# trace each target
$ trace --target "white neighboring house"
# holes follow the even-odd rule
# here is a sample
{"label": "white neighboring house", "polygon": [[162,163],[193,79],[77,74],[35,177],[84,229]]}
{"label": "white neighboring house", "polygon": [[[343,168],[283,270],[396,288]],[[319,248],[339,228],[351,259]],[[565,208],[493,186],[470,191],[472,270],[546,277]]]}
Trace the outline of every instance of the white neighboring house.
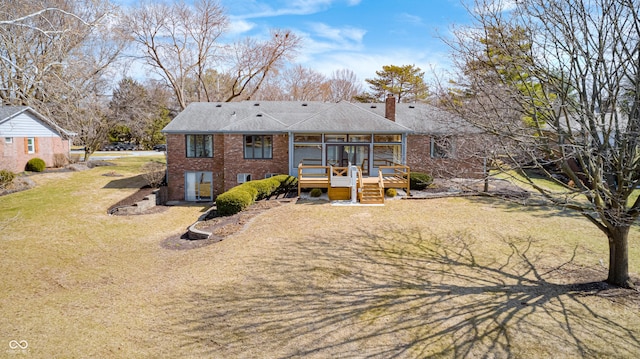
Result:
{"label": "white neighboring house", "polygon": [[0,111],[0,169],[6,169],[16,172],[24,171],[26,163],[33,158],[40,158],[45,161],[47,167],[63,164],[68,160],[71,145],[74,134],[61,128],[51,121],[28,106],[1,106]]}

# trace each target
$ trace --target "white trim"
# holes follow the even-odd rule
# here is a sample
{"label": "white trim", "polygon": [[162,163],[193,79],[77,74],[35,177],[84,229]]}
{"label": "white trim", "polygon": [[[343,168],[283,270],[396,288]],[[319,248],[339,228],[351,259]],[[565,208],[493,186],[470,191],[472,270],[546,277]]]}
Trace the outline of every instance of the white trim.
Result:
{"label": "white trim", "polygon": [[27,153],[29,154],[33,154],[36,152],[35,145],[35,138],[33,137],[28,137],[27,140]]}

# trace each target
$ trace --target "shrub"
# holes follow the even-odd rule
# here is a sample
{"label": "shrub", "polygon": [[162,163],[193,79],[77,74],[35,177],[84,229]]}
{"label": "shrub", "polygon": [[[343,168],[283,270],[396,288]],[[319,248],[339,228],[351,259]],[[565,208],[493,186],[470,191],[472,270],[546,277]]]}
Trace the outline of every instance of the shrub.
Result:
{"label": "shrub", "polygon": [[222,216],[229,216],[238,213],[246,208],[254,202],[254,196],[252,196],[251,192],[252,191],[237,187],[236,188],[221,194],[216,198],[217,213]]}
{"label": "shrub", "polygon": [[0,171],[0,189],[4,189],[4,188],[12,183],[15,178],[15,173],[12,173],[14,172],[7,170],[3,169],[1,170]]}
{"label": "shrub", "polygon": [[278,181],[274,181],[269,178],[269,179],[258,180],[247,182],[242,186],[252,187],[256,189],[257,193],[256,201],[267,198],[278,188],[280,184]]}
{"label": "shrub", "polygon": [[45,170],[46,166],[45,162],[41,159],[36,157],[29,160],[26,165],[25,168],[26,171],[37,172],[41,172]]}
{"label": "shrub", "polygon": [[322,194],[322,190],[319,188],[315,188],[310,191],[310,196],[312,197],[316,197],[316,198],[321,196]]}
{"label": "shrub", "polygon": [[150,162],[144,163],[141,169],[143,171],[142,175],[150,187],[154,188],[158,188],[162,183],[164,179],[166,166],[162,163],[158,162]]}
{"label": "shrub", "polygon": [[388,188],[386,191],[386,196],[389,197],[395,197],[397,194],[397,190],[394,188]]}
{"label": "shrub", "polygon": [[410,190],[422,190],[428,187],[433,181],[433,177],[429,174],[417,172],[410,172]]}
{"label": "shrub", "polygon": [[251,203],[253,203],[258,197],[258,191],[254,186],[246,184],[248,183],[248,182],[241,185],[235,187],[228,191],[237,191],[235,190],[243,191],[249,194],[251,198]]}
{"label": "shrub", "polygon": [[69,163],[69,161],[68,157],[64,154],[60,153],[56,153],[53,157],[53,167],[57,168],[61,168],[65,166]]}
{"label": "shrub", "polygon": [[280,182],[280,187],[285,187],[297,185],[297,178],[289,175],[276,175],[278,176],[271,177],[271,178]]}
{"label": "shrub", "polygon": [[221,194],[216,199],[217,214],[223,216],[227,216],[235,214],[243,210],[252,204],[257,200],[264,199],[269,197],[283,188],[286,188],[297,183],[297,178],[286,175],[279,175],[267,179],[257,180],[247,182],[233,188],[228,191]]}

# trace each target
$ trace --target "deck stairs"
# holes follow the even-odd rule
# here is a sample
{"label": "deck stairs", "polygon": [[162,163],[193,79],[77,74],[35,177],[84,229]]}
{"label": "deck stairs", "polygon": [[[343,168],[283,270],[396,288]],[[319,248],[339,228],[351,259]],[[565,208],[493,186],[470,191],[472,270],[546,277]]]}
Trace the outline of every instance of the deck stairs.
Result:
{"label": "deck stairs", "polygon": [[376,183],[364,183],[361,189],[362,192],[361,195],[360,203],[365,204],[384,204],[384,192],[382,188]]}
{"label": "deck stairs", "polygon": [[409,166],[397,164],[387,166],[379,164],[377,177],[363,177],[362,172],[357,166],[340,167],[307,165],[301,163],[298,167],[298,196],[303,188],[327,188],[328,195],[330,200],[349,200],[353,203],[372,204],[385,204],[385,188],[402,188],[409,195],[410,177]]}

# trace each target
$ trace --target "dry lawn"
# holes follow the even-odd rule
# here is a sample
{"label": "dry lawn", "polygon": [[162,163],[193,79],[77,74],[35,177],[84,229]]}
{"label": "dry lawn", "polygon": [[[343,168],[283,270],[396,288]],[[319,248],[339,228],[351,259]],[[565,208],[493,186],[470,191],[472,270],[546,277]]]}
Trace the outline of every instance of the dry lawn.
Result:
{"label": "dry lawn", "polygon": [[[111,167],[76,173],[46,175],[37,179],[40,187],[0,198],[2,277],[0,281],[0,355],[27,354],[36,358],[176,358],[364,358],[484,357],[503,358],[591,357],[640,358],[640,303],[636,292],[604,288],[597,282],[606,277],[606,240],[589,222],[568,212],[522,208],[487,199],[450,199],[390,201],[383,207],[350,207],[311,202],[283,205],[259,214],[240,232],[214,244],[190,250],[171,250],[161,245],[167,237],[179,234],[205,209],[197,206],[172,207],[162,213],[125,217],[107,216],[107,207],[135,191],[134,169]],[[631,269],[636,277],[640,271],[640,231],[634,227],[631,236]],[[26,350],[10,349],[7,343],[15,339],[29,342]],[[130,176],[116,179],[99,175],[114,170]],[[59,207],[69,197],[73,206]]]}

